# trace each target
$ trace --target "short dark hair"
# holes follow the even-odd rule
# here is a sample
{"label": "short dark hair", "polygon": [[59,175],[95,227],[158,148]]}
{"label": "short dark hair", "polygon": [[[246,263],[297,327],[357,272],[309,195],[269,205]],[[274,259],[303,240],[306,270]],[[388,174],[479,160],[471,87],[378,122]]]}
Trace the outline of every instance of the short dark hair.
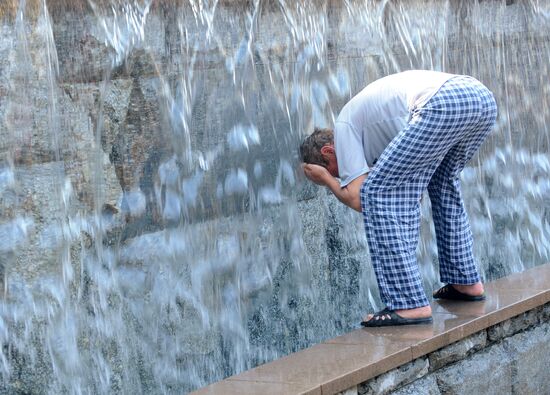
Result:
{"label": "short dark hair", "polygon": [[318,128],[316,127],[313,133],[307,137],[302,143],[300,147],[300,152],[301,160],[306,163],[315,164],[325,167],[328,163],[321,154],[321,148],[326,145],[333,144],[334,140],[334,133],[332,129],[328,128]]}

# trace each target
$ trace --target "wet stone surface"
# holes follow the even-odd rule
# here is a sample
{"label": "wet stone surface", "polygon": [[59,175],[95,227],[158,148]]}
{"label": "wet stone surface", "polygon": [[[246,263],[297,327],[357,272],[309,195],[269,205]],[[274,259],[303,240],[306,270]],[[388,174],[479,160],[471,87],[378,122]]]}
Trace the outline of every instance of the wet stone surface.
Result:
{"label": "wet stone surface", "polygon": [[415,380],[424,376],[428,373],[430,362],[425,358],[419,358],[396,369],[377,377],[376,379],[369,381],[367,385],[361,385],[359,388],[359,395],[384,395],[390,393],[397,388],[410,383]]}
{"label": "wet stone surface", "polygon": [[550,324],[548,320],[549,303],[541,306],[486,329],[407,364],[376,377],[358,386],[358,394],[396,394],[401,395],[478,394],[543,394],[550,393],[550,383],[547,378],[547,373],[550,369]]}
{"label": "wet stone surface", "polygon": [[[548,256],[547,228],[549,211],[547,114],[537,106],[547,103],[548,31],[539,10],[528,2],[470,1],[463,2],[415,1],[389,3],[382,9],[366,7],[364,1],[260,2],[244,1],[190,2],[186,0],[155,1],[146,19],[133,5],[148,3],[140,0],[0,0],[0,229],[0,281],[26,297],[0,316],[9,329],[0,331],[0,343],[13,344],[23,356],[0,366],[3,374],[12,370],[14,392],[184,392],[353,328],[364,313],[380,304],[360,217],[328,196],[325,189],[306,183],[298,167],[297,146],[314,124],[329,123],[350,97],[376,78],[407,68],[433,68],[475,75],[494,91],[501,105],[498,131],[465,173],[463,187],[482,271],[490,279],[543,262]],[[420,251],[427,290],[436,280],[434,239],[428,226]],[[515,324],[492,331],[491,340],[530,328],[530,324]],[[51,318],[50,332],[33,323],[34,314]],[[439,357],[453,359],[473,349],[467,347]],[[28,329],[24,336],[10,328],[14,320]],[[49,346],[54,356],[37,356],[39,348]],[[27,10],[16,20],[17,7],[27,4]],[[86,339],[76,349],[73,339]],[[116,8],[122,19],[110,18]],[[18,362],[34,358],[37,365]],[[502,148],[511,140],[514,150]]]}
{"label": "wet stone surface", "polygon": [[550,372],[550,324],[547,323],[533,329],[516,335],[503,341],[503,344],[508,353],[513,356],[513,360],[512,393],[521,395],[550,394],[550,381],[548,378],[548,372]]}
{"label": "wet stone surface", "polygon": [[501,345],[496,345],[491,347],[473,355],[472,357],[440,370],[435,373],[437,383],[439,388],[442,393],[452,395],[463,395],[476,393],[485,394],[503,394],[510,393],[512,385],[512,363],[506,349]]}
{"label": "wet stone surface", "polygon": [[495,342],[507,337],[511,336],[516,333],[531,327],[544,319],[543,313],[543,309],[542,307],[527,312],[490,328],[487,331],[487,341],[491,342]]}
{"label": "wet stone surface", "polygon": [[438,395],[442,394],[437,384],[436,378],[432,375],[422,378],[393,392],[392,395]]}
{"label": "wet stone surface", "polygon": [[485,347],[487,340],[487,331],[482,331],[467,338],[434,352],[429,355],[430,369],[432,371],[462,359],[468,355],[477,351]]}

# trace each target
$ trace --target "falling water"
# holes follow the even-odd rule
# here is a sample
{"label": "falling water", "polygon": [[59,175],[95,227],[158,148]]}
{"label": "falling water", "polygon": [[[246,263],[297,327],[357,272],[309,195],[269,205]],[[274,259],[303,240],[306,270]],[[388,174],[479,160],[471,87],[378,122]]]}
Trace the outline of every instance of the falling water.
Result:
{"label": "falling water", "polygon": [[[30,393],[182,393],[354,328],[363,313],[381,307],[359,216],[340,205],[322,189],[305,182],[296,153],[300,140],[315,126],[330,126],[343,104],[366,84],[389,73],[417,67],[474,75],[494,92],[500,108],[496,131],[463,174],[464,193],[476,242],[475,246],[483,276],[488,280],[549,261],[550,249],[550,84],[550,4],[546,1],[396,1],[348,0],[338,4],[330,1],[102,0],[5,0],[0,7],[0,269],[2,281],[0,304],[0,391]],[[424,199],[422,237],[418,253],[427,292],[437,285],[437,255],[428,199]]]}

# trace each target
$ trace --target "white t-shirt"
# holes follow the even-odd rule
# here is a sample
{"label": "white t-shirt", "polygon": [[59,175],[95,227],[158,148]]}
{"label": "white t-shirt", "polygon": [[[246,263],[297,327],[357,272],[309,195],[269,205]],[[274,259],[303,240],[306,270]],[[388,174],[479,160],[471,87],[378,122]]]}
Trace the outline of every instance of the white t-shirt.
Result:
{"label": "white t-shirt", "polygon": [[425,104],[440,88],[447,81],[456,75],[433,71],[419,70],[411,70],[387,76],[371,83],[348,102],[341,111],[335,123],[334,132],[334,142],[341,184],[342,188],[361,175],[367,173],[384,150],[397,134],[406,127],[412,110]]}

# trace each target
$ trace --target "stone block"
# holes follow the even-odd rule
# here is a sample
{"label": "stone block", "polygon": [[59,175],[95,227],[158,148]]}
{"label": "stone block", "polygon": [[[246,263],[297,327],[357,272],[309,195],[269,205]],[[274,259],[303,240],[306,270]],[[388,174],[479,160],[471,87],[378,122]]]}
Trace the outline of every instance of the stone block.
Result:
{"label": "stone block", "polygon": [[392,391],[392,395],[440,395],[441,393],[439,389],[434,375],[428,375],[413,382],[393,392]]}
{"label": "stone block", "polygon": [[436,379],[440,392],[448,395],[495,394],[509,394],[512,389],[512,363],[507,351],[502,345],[495,345],[475,354],[470,358],[464,360],[435,372]]}
{"label": "stone block", "polygon": [[364,395],[380,395],[387,394],[399,387],[407,384],[427,374],[429,369],[429,361],[425,358],[419,358],[398,368],[383,374],[359,386],[359,394]]}
{"label": "stone block", "polygon": [[297,184],[296,199],[298,201],[306,201],[314,198],[321,192],[321,188],[317,186],[313,183],[308,181],[304,181]]}
{"label": "stone block", "polygon": [[357,395],[358,393],[358,387],[356,386],[351,388],[350,388],[345,391],[339,393],[336,395]]}
{"label": "stone block", "polygon": [[[90,210],[96,205],[100,207],[106,204],[116,206],[122,192],[120,182],[117,178],[115,167],[109,158],[114,139],[112,135],[114,130],[118,131],[123,120],[132,86],[132,81],[118,80],[110,84],[104,95],[104,111],[103,116],[105,120],[102,131],[101,148],[96,142],[94,136],[98,128],[95,111],[100,95],[100,87],[92,84],[64,85],[59,97],[61,105],[60,116],[63,121],[63,134],[61,150],[66,172],[71,180],[74,191],[79,201]],[[100,182],[101,195],[97,196],[94,189],[99,186],[93,182]],[[93,174],[99,170],[95,166],[101,166],[101,174]],[[94,201],[99,197],[100,202]]]}
{"label": "stone block", "polygon": [[492,327],[487,329],[487,340],[490,342],[494,342],[513,335],[532,326],[537,323],[541,314],[541,308],[537,308],[505,321]]}
{"label": "stone block", "polygon": [[307,202],[298,202],[298,211],[300,218],[303,233],[302,238],[307,255],[310,257],[312,266],[316,268],[321,269],[319,273],[325,275],[328,268],[328,258],[325,235],[327,226],[326,203],[326,196],[320,196]]}
{"label": "stone block", "polygon": [[531,394],[550,394],[550,381],[548,378],[548,372],[550,372],[550,324],[547,323],[542,325],[508,338],[503,341],[504,347],[511,356],[513,365],[512,390],[512,394],[530,395]]}
{"label": "stone block", "polygon": [[429,355],[430,370],[436,370],[452,363],[463,359],[470,354],[484,348],[487,342],[487,331],[482,331],[457,342],[434,352]]}
{"label": "stone block", "polygon": [[[6,272],[30,282],[35,279],[39,279],[59,265],[62,229],[58,222],[63,212],[60,200],[53,198],[62,192],[63,180],[59,175],[63,173],[63,162],[50,162],[16,168],[13,175],[16,182],[0,196],[4,200],[0,206],[14,217],[9,221],[2,223],[0,227],[0,251],[7,253],[13,252],[14,260],[6,266]],[[17,202],[22,202],[18,207]]]}

